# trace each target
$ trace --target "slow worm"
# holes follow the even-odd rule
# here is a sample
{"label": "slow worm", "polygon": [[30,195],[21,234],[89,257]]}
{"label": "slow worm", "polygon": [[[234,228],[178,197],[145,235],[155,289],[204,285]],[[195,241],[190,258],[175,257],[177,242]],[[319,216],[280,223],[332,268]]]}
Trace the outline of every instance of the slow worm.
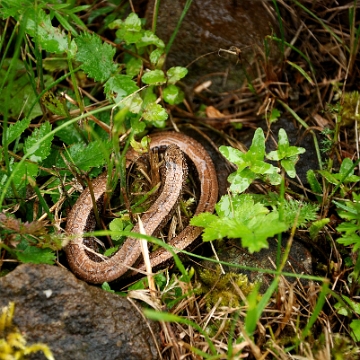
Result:
{"label": "slow worm", "polygon": [[[151,236],[163,226],[177,204],[182,193],[182,188],[187,176],[187,167],[184,161],[183,153],[194,163],[200,183],[200,195],[194,215],[204,212],[213,212],[218,196],[218,185],[215,167],[209,155],[202,145],[192,138],[182,134],[173,132],[163,132],[151,135],[150,149],[158,147],[167,147],[164,158],[165,164],[165,178],[161,194],[141,218],[146,234]],[[135,238],[127,238],[124,244],[114,255],[105,259],[96,255],[90,256],[83,242],[83,233],[93,231],[96,224],[93,209],[93,201],[88,187],[81,194],[70,212],[67,220],[66,231],[71,237],[70,243],[66,246],[65,250],[70,268],[79,278],[91,283],[100,283],[113,281],[124,275],[127,271],[129,266],[133,266],[137,263],[141,253],[139,241]],[[184,250],[194,243],[203,229],[189,225],[179,234],[167,242],[179,251]],[[100,208],[106,191],[107,175],[103,174],[92,181],[93,197]],[[162,248],[150,254],[152,268],[166,264],[173,256]],[[139,156],[133,149],[127,152],[127,166],[135,161]],[[142,264],[137,264],[137,269],[146,270]],[[139,232],[139,226],[135,225],[132,232]]]}

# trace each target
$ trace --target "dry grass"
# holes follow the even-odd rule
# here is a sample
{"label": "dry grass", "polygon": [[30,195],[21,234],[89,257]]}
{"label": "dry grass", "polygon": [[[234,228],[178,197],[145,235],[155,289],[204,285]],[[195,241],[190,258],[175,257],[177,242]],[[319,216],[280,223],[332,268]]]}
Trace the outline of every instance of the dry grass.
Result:
{"label": "dry grass", "polygon": [[[349,9],[354,6],[358,12],[360,6],[357,1],[341,4],[337,1],[300,1],[300,6],[293,2],[277,0],[285,32],[285,41],[293,47],[284,44],[282,61],[274,61],[266,57],[261,49],[255,49],[256,55],[251,66],[242,64],[249,72],[252,87],[256,92],[250,90],[249,83],[245,82],[239,90],[228,94],[214,94],[209,103],[209,111],[206,123],[226,134],[227,140],[234,145],[238,135],[230,125],[241,122],[245,127],[253,127],[262,116],[268,117],[274,107],[284,110],[280,104],[285,103],[307,124],[307,131],[314,131],[317,135],[326,128],[336,129],[336,116],[328,110],[327,104],[343,103],[345,92],[358,90],[359,74],[358,44],[355,35],[358,22],[351,25],[349,18]],[[249,308],[245,297],[243,305],[235,308],[216,305],[209,306],[206,301],[207,296],[191,296],[181,300],[170,312],[197,323],[209,335],[217,353],[210,359],[237,359],[244,358],[267,359],[358,359],[360,352],[350,335],[349,319],[338,314],[334,306],[342,294],[358,302],[359,284],[349,285],[347,277],[350,269],[344,266],[343,256],[349,252],[335,243],[338,236],[330,223],[317,244],[326,243],[328,268],[320,273],[330,279],[330,291],[325,298],[325,303],[321,310],[316,309],[320,294],[323,289],[320,282],[310,281],[305,285],[295,280],[292,284],[282,276],[277,290],[263,312],[253,337],[246,336],[244,321]],[[178,323],[163,323],[163,359],[200,359],[211,352],[203,335],[191,326]],[[358,142],[356,125],[350,121],[349,126],[341,126],[338,136],[338,141],[327,156],[340,162],[345,157],[358,158]],[[324,193],[321,213],[322,217],[335,216],[328,193]],[[189,110],[175,109],[174,113],[180,117],[199,119]],[[302,333],[316,310],[316,320],[307,334]],[[297,64],[308,77],[308,81],[291,63]],[[277,16],[270,1],[265,4]],[[178,284],[186,293],[188,284]],[[305,129],[299,125],[299,138]],[[240,289],[232,288],[234,294]]]}

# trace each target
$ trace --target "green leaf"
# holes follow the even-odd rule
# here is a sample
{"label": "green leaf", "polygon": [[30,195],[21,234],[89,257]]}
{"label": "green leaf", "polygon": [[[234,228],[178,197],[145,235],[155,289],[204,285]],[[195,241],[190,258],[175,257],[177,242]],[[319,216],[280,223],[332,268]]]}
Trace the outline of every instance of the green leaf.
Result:
{"label": "green leaf", "polygon": [[[360,304],[354,301],[345,295],[342,295],[342,298],[347,305],[349,306],[352,311],[359,315],[360,315]],[[345,316],[350,316],[351,314],[352,313],[348,311],[350,310],[341,303],[339,302],[334,305],[334,307],[338,313]]]}
{"label": "green leaf", "polygon": [[146,72],[142,77],[142,81],[146,84],[153,85],[160,85],[165,83],[166,82],[166,78],[164,72],[161,70],[157,70],[154,70]]}
{"label": "green leaf", "polygon": [[122,103],[125,107],[127,107],[129,112],[136,114],[138,114],[142,111],[141,110],[143,103],[143,101],[140,95],[138,93],[123,100]]}
{"label": "green leaf", "polygon": [[302,76],[313,86],[314,86],[314,82],[304,69],[298,65],[288,60],[286,62],[294,68],[299,71]]}
{"label": "green leaf", "polygon": [[290,146],[289,143],[287,135],[285,130],[281,128],[279,131],[278,136],[278,149],[279,150],[270,152],[267,156],[267,158],[274,161],[278,161],[283,159],[292,160],[294,164],[294,166],[297,161],[297,155],[301,154],[305,152],[305,149],[300,147]]}
{"label": "green leaf", "polygon": [[[18,119],[25,116],[30,120],[38,116],[42,115],[42,110],[38,102],[33,106],[38,94],[36,93],[23,64],[19,61],[15,62],[16,74],[11,89],[6,82],[5,87],[1,93],[0,91],[0,113],[4,113],[5,99],[8,101],[8,110],[12,118]],[[44,74],[43,79],[45,88],[53,82],[53,78],[51,76]],[[0,69],[0,78],[6,77],[6,73],[5,68],[9,65],[5,58],[4,65],[4,69]],[[36,83],[40,80],[36,78],[32,81]],[[29,114],[31,106],[32,108],[31,114]],[[6,93],[10,90],[10,94]]]}
{"label": "green leaf", "polygon": [[263,161],[265,156],[265,138],[263,130],[259,127],[255,132],[252,143],[247,154],[247,159],[253,161],[258,160]]}
{"label": "green leaf", "polygon": [[105,83],[104,88],[107,98],[114,98],[114,101],[117,103],[129,95],[135,92],[139,89],[135,82],[127,75],[117,74],[109,78],[109,80]]}
{"label": "green leaf", "polygon": [[12,125],[9,126],[7,133],[7,139],[6,143],[9,144],[16,139],[27,129],[29,125],[31,120],[27,118],[26,118],[22,120],[19,120]]}
{"label": "green leaf", "polygon": [[337,240],[337,242],[344,245],[345,246],[353,246],[352,252],[357,252],[360,248],[360,236],[354,233],[355,234],[349,235],[345,235]]}
{"label": "green leaf", "polygon": [[350,324],[350,328],[352,329],[351,335],[354,341],[356,342],[360,342],[360,320],[356,319],[357,320],[352,320]]}
{"label": "green leaf", "polygon": [[325,225],[327,225],[330,221],[330,219],[329,218],[326,218],[313,222],[309,229],[309,233],[312,240],[314,240],[322,229],[323,229]]}
{"label": "green leaf", "polygon": [[56,97],[52,91],[48,91],[42,96],[41,101],[44,106],[54,114],[56,115],[65,116],[69,116],[69,114],[68,110],[66,106],[66,101],[64,97]]}
{"label": "green leaf", "polygon": [[50,15],[45,13],[41,8],[34,8],[29,10],[26,25],[26,31],[33,37],[35,41],[38,41],[41,47],[45,50],[51,53],[62,54],[67,51],[69,47],[69,43],[66,34],[57,27],[53,27],[51,22]]}
{"label": "green leaf", "polygon": [[[27,180],[27,176],[36,177],[38,173],[38,165],[31,163],[27,162],[23,162],[18,166],[16,170],[14,170],[16,163],[11,164],[10,169],[11,172],[14,172],[12,181],[18,193],[26,191],[26,185],[28,184]],[[2,186],[8,178],[7,174],[3,174],[2,178],[0,182],[1,186],[0,187],[0,191],[2,191]],[[12,197],[14,196],[11,189],[8,189],[7,196]]]}
{"label": "green leaf", "polygon": [[296,176],[295,164],[294,163],[292,160],[288,160],[284,159],[285,160],[281,160],[281,164],[284,169],[289,177],[291,178],[295,178]]}
{"label": "green leaf", "polygon": [[143,64],[142,60],[138,58],[132,57],[126,62],[126,74],[131,77],[133,77],[139,74],[141,71]]}
{"label": "green leaf", "polygon": [[111,234],[111,238],[114,240],[119,240],[123,237],[122,236],[121,234],[116,234],[116,232],[122,232],[124,229],[124,224],[121,218],[116,218],[112,220],[109,225],[109,229],[114,232],[115,232],[115,234]]}
{"label": "green leaf", "polygon": [[76,60],[82,62],[81,68],[91,77],[96,81],[103,82],[110,78],[111,75],[116,72],[118,66],[113,61],[113,57],[116,51],[117,50],[107,43],[102,43],[101,39],[95,34],[84,33],[75,39],[78,50],[76,56]]}
{"label": "green leaf", "polygon": [[102,290],[112,293],[115,293],[115,291],[111,289],[111,288],[108,282],[104,282],[101,286]]}
{"label": "green leaf", "polygon": [[303,227],[310,221],[314,221],[317,217],[317,213],[319,209],[319,205],[300,201],[292,199],[283,202],[284,212],[284,216],[283,220],[290,228],[296,223],[297,228]]}
{"label": "green leaf", "polygon": [[154,103],[149,103],[144,110],[143,115],[144,119],[152,122],[159,121],[163,122],[164,121],[168,118],[168,115],[166,111],[161,105]]}
{"label": "green leaf", "polygon": [[170,84],[174,84],[181,79],[185,77],[188,72],[188,71],[186,68],[178,66],[179,67],[172,67],[167,71],[168,83]]}
{"label": "green leaf", "polygon": [[132,31],[137,32],[141,31],[141,21],[137,14],[136,13],[132,13],[128,15],[124,22],[124,29],[128,31]]}
{"label": "green leaf", "polygon": [[0,16],[4,19],[6,19],[10,17],[15,17],[13,18],[19,19],[20,15],[24,14],[25,12],[30,11],[32,10],[34,6],[34,2],[31,0],[26,0],[22,1],[16,0],[2,0],[1,3],[0,12]]}
{"label": "green leaf", "polygon": [[322,175],[328,182],[333,184],[335,185],[339,184],[339,182],[338,178],[329,172],[330,171],[324,170],[318,170],[318,173]]}
{"label": "green leaf", "polygon": [[164,59],[165,57],[165,53],[163,49],[162,48],[158,48],[151,52],[149,57],[150,61],[153,65],[157,65],[162,58]]}
{"label": "green leaf", "polygon": [[[319,194],[322,194],[322,187],[317,179],[314,171],[313,170],[309,170],[307,173],[307,180],[309,184],[312,191]],[[320,201],[321,201],[321,197],[319,196],[317,196],[317,200]]]}
{"label": "green leaf", "polygon": [[48,264],[53,265],[55,261],[56,257],[55,253],[50,249],[49,248],[43,249],[32,246],[28,246],[22,251],[16,251],[16,255],[19,261],[23,263],[44,264]]}
{"label": "green leaf", "polygon": [[278,109],[274,108],[273,108],[270,115],[269,119],[270,123],[271,124],[277,121],[281,114],[281,113]]}
{"label": "green leaf", "polygon": [[[244,194],[231,196],[223,196],[216,206],[217,215],[206,213],[200,214],[191,220],[191,225],[200,226],[204,228],[203,237],[203,241],[207,241],[224,238],[222,237],[238,238],[242,238],[242,246],[248,248],[250,252],[258,251],[268,247],[267,238],[286,230],[288,226],[279,220],[279,214],[276,212],[271,212],[263,205],[259,203],[255,204],[253,199],[250,195]],[[266,222],[267,226],[263,226]]]}
{"label": "green leaf", "polygon": [[244,169],[244,170],[240,172],[236,172],[229,175],[228,180],[230,183],[230,190],[235,193],[240,193],[245,191],[252,183],[257,177],[257,176],[254,172],[249,169]]}
{"label": "green leaf", "polygon": [[136,47],[139,48],[151,45],[154,45],[161,49],[165,47],[165,46],[164,42],[151,31],[150,30],[147,30],[143,31],[140,38],[136,41],[133,41],[136,43]]}
{"label": "green leaf", "polygon": [[334,174],[334,176],[338,177],[339,180],[343,180],[344,183],[351,182],[355,182],[360,180],[360,177],[354,175],[355,166],[351,159],[347,158],[344,158],[341,165],[339,170],[339,174]]}
{"label": "green leaf", "polygon": [[[80,169],[86,172],[90,170],[93,167],[98,167],[103,166],[105,162],[109,155],[108,151],[110,150],[111,146],[110,142],[104,142],[100,140],[98,141],[94,141],[85,146],[81,143],[75,144],[68,149],[68,154],[66,151],[64,154],[65,158],[70,162],[74,162],[75,165]],[[64,160],[60,157],[57,162],[56,166],[65,168]]]}
{"label": "green leaf", "polygon": [[177,104],[181,103],[184,99],[185,95],[184,95],[183,91],[176,86],[174,85],[168,85],[163,91],[163,97],[165,101],[171,105]]}
{"label": "green leaf", "polygon": [[49,122],[44,122],[40,127],[35,129],[31,135],[27,138],[25,142],[24,149],[25,153],[31,152],[29,159],[34,162],[38,163],[45,159],[50,153],[51,148],[51,144],[54,136],[49,136],[46,140],[39,143],[40,140],[51,131],[51,126]]}
{"label": "green leaf", "polygon": [[224,157],[229,161],[233,163],[238,166],[238,171],[240,171],[246,167],[247,166],[247,162],[245,160],[245,154],[243,153],[239,150],[229,146],[221,146],[220,145],[219,150]]}

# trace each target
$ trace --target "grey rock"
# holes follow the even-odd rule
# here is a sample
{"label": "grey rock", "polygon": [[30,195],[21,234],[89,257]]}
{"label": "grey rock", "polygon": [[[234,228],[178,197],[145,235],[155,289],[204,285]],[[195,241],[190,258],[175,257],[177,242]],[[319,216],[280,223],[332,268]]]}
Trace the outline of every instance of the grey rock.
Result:
{"label": "grey rock", "polygon": [[[69,271],[55,266],[25,264],[19,266],[13,271],[0,279],[0,308],[4,307],[11,301],[15,302],[15,310],[14,323],[25,336],[29,344],[41,342],[47,344],[51,349],[56,360],[121,359],[137,360],[144,359],[158,359],[158,354],[153,336],[150,329],[156,337],[159,331],[157,323],[147,322],[128,300],[119,296],[89,285],[77,279]],[[41,352],[34,354],[30,359],[46,359]]]}
{"label": "grey rock", "polygon": [[[234,90],[239,88],[244,77],[243,66],[247,67],[254,57],[262,52],[264,38],[276,31],[277,27],[275,14],[267,2],[249,0],[245,1],[231,0],[193,0],[189,10],[184,19],[180,29],[168,55],[166,63],[167,67],[176,66],[186,66],[192,63],[189,67],[189,73],[184,80],[187,85],[191,86],[198,82],[209,80],[213,81],[213,87],[220,91]],[[156,33],[167,44],[175,28],[185,4],[186,0],[162,0],[160,3]],[[229,50],[232,46],[242,50],[242,58],[246,59],[245,64],[238,60],[237,56],[218,50],[222,49]],[[154,5],[154,0],[150,0],[146,17],[148,26],[151,27]],[[274,47],[272,57],[280,59],[278,50]]]}

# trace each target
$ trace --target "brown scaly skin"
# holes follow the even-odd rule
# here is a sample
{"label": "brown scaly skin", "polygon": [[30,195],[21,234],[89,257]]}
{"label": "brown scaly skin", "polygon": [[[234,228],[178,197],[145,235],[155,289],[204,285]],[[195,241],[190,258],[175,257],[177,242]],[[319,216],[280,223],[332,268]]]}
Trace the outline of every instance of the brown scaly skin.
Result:
{"label": "brown scaly skin", "polygon": [[[183,154],[187,155],[195,165],[200,181],[200,196],[196,210],[195,215],[204,212],[213,212],[218,196],[218,186],[215,168],[209,154],[197,141],[183,134],[172,132],[162,132],[151,136],[150,149],[166,146],[165,161],[165,178],[162,191],[158,198],[141,218],[146,234],[151,236],[162,227],[177,204],[182,193],[182,189],[187,176],[187,168]],[[138,239],[131,237],[127,239],[122,247],[111,257],[104,260],[100,257],[94,261],[92,254],[91,259],[86,252],[82,237],[82,233],[94,231],[95,221],[92,210],[93,206],[89,188],[85,188],[69,214],[65,231],[73,238],[65,249],[70,268],[79,278],[91,283],[97,283],[110,282],[118,279],[126,273],[129,267],[133,266],[140,257],[141,251]],[[167,242],[181,251],[191,246],[203,229],[189,225],[178,235]],[[95,201],[101,206],[106,189],[107,175],[103,174],[91,182]],[[162,248],[150,254],[151,267],[157,267],[167,263],[172,256],[169,252]],[[132,150],[127,153],[127,166],[136,160],[138,156],[136,152]],[[138,224],[133,228],[132,232],[140,232]],[[146,271],[143,264],[136,266],[141,270]]]}

